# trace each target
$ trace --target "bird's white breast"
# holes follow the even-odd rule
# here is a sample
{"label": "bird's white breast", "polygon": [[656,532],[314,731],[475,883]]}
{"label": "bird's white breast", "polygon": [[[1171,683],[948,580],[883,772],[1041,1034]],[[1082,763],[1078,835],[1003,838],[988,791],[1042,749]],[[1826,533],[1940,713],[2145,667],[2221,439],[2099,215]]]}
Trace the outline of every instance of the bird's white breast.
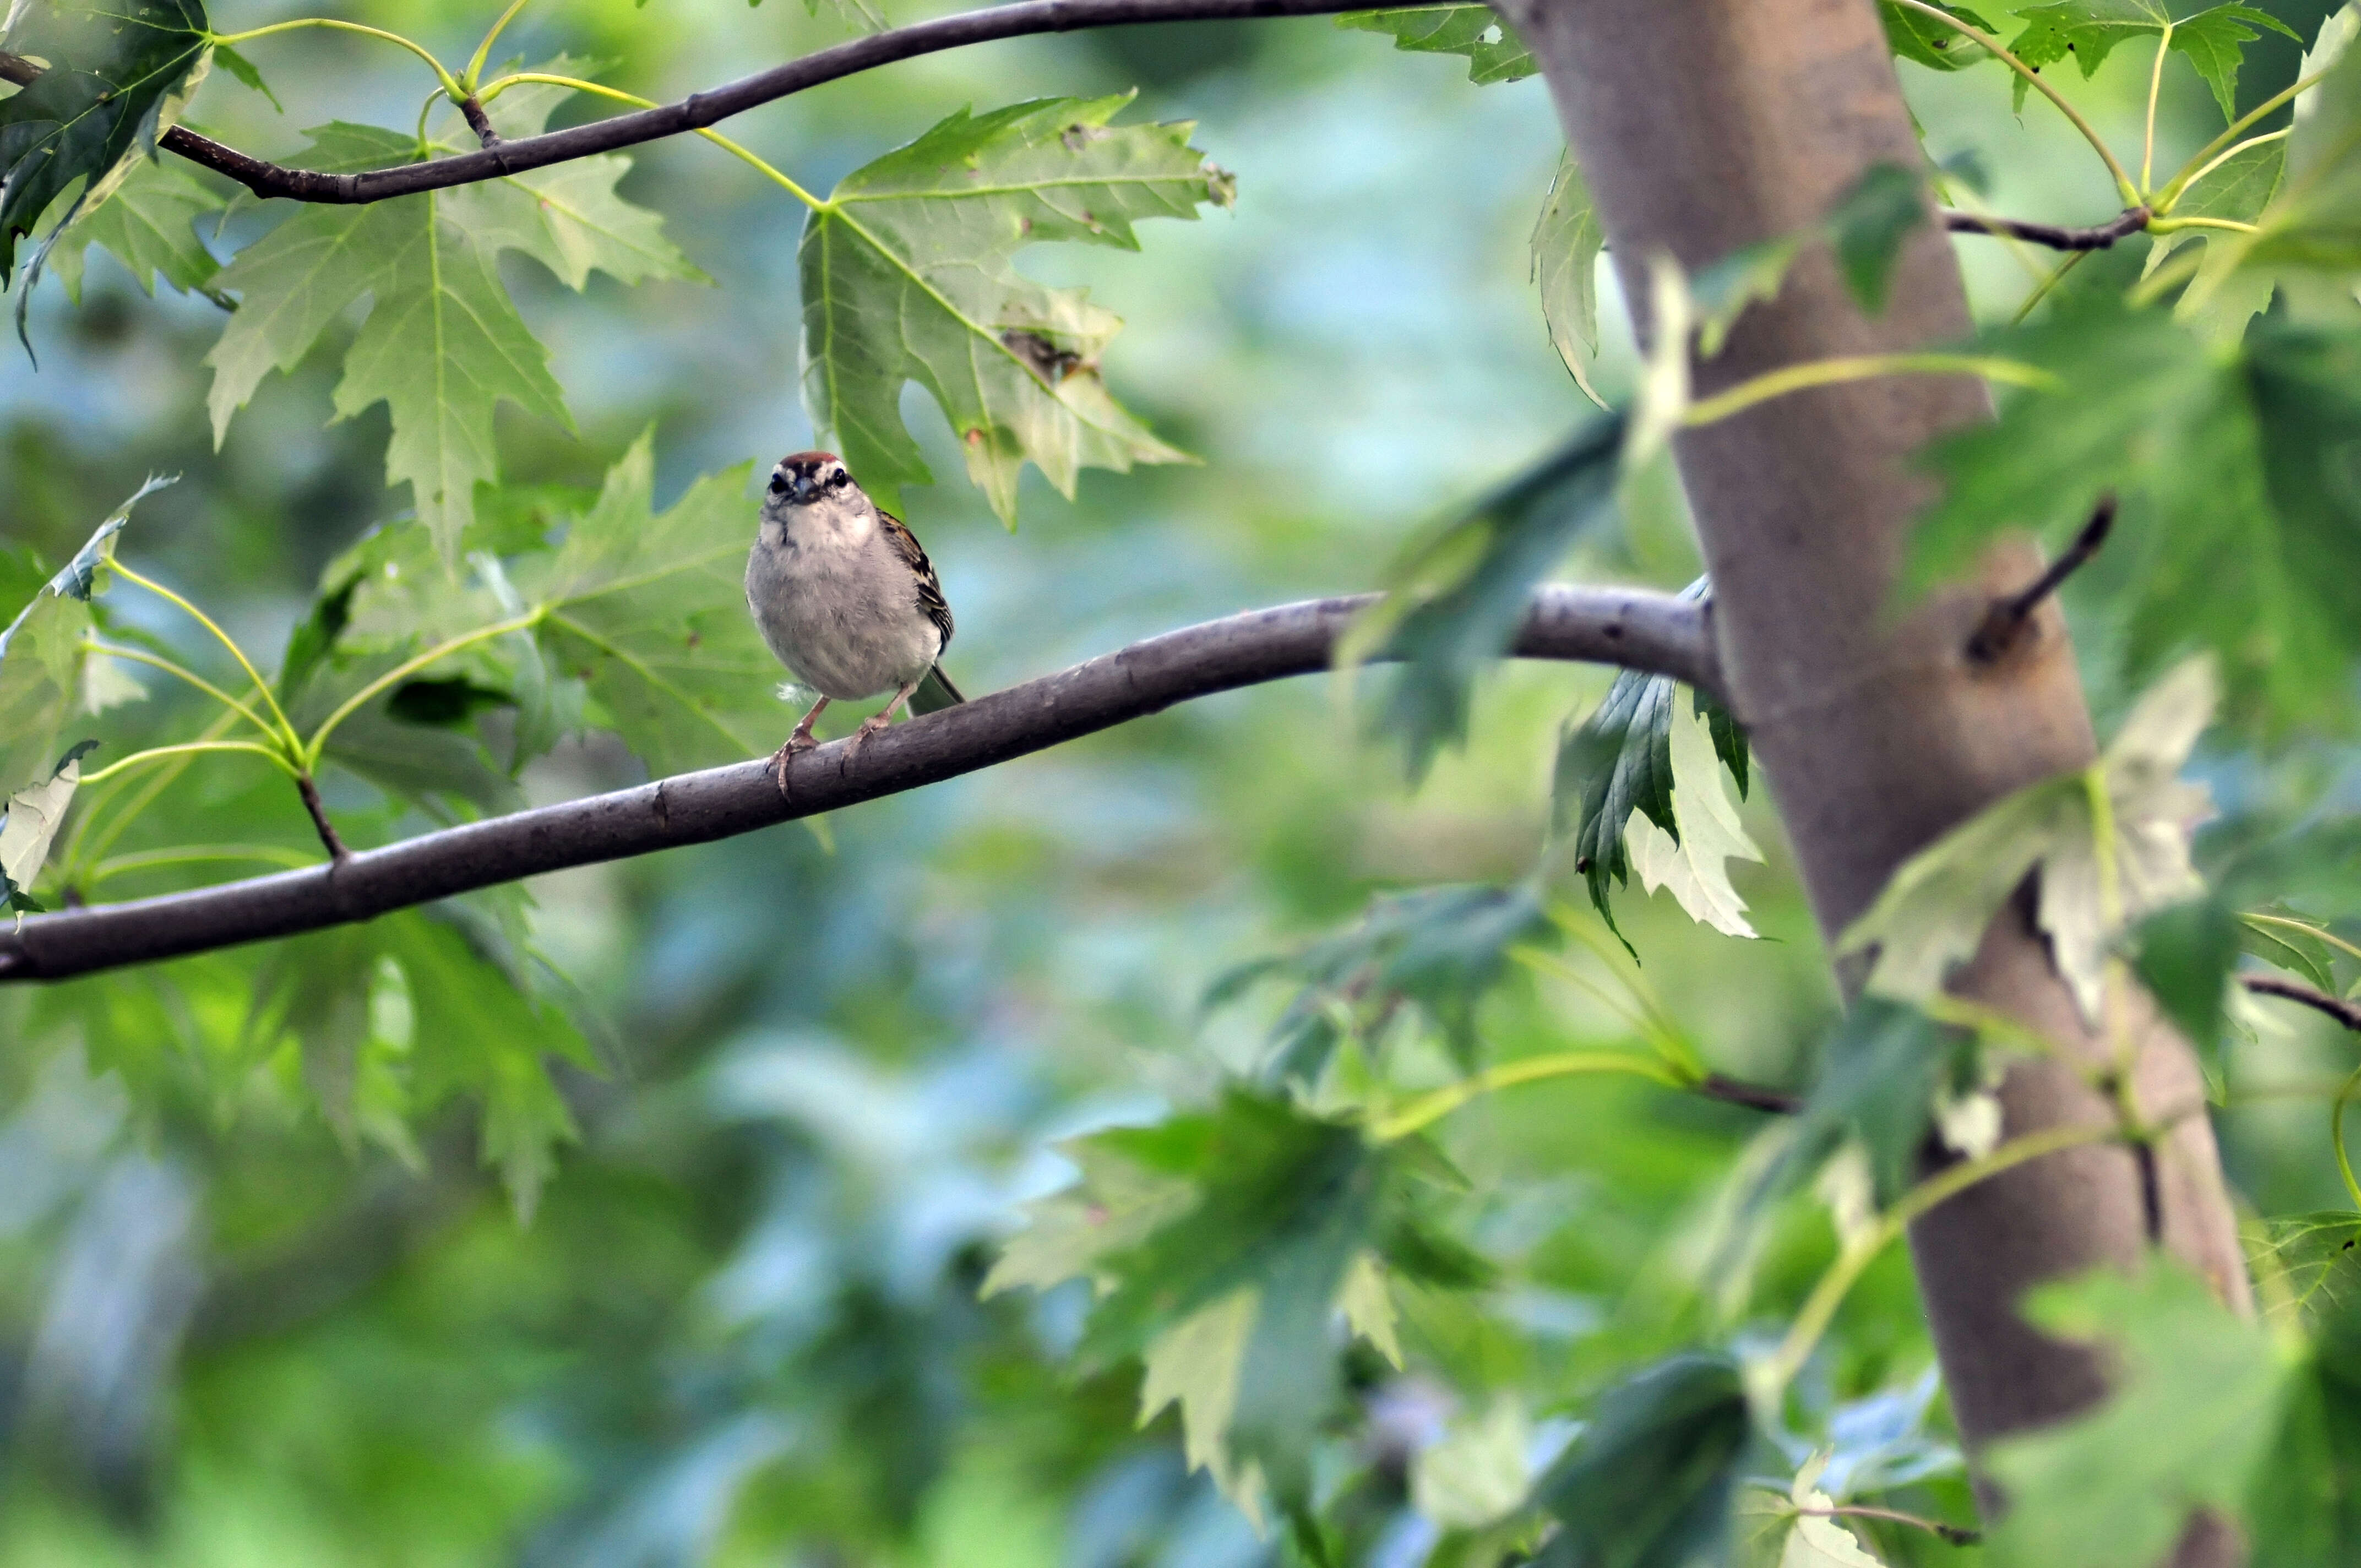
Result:
{"label": "bird's white breast", "polygon": [[918,605],[916,577],[867,510],[839,507],[825,500],[765,518],[748,563],[746,588],[750,609],[768,645],[801,683],[833,699],[859,701],[920,679],[940,652],[940,632]]}

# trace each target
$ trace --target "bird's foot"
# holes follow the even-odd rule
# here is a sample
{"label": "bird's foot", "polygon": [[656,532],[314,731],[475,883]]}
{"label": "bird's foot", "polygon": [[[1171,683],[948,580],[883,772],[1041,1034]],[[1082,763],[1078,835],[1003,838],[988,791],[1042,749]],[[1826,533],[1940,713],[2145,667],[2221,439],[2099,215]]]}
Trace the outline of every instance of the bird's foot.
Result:
{"label": "bird's foot", "polygon": [[847,740],[847,757],[855,756],[870,738],[885,730],[891,724],[890,714],[882,712],[864,720]]}
{"label": "bird's foot", "polygon": [[808,729],[798,727],[774,754],[766,770],[774,774],[779,788],[783,795],[788,794],[787,771],[793,757],[797,752],[813,749],[818,744]]}

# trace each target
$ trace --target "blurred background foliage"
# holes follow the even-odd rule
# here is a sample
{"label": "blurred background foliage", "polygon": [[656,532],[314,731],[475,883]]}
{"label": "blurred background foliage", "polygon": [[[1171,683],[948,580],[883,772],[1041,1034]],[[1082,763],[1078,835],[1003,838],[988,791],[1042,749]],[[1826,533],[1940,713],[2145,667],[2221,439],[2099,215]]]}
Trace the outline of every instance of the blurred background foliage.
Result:
{"label": "blurred background foliage", "polygon": [[[1522,877],[1543,837],[1554,729],[1605,689],[1605,672],[1510,665],[1480,685],[1470,741],[1411,789],[1334,683],[1313,679],[1229,696],[830,820],[831,849],[801,827],[536,882],[528,927],[591,1047],[556,1079],[577,1135],[522,1213],[480,1159],[476,1102],[448,1103],[406,1146],[323,1119],[287,1052],[242,1053],[237,1018],[270,953],[187,960],[179,993],[220,1004],[167,1018],[139,973],[96,978],[104,1006],[0,990],[0,1564],[861,1563],[1022,1568],[1251,1564],[1280,1552],[1186,1464],[1171,1412],[1137,1430],[1138,1368],[1069,1372],[1089,1288],[978,1296],[1020,1205],[1071,1179],[1056,1140],[1195,1102],[1258,1059],[1284,992],[1200,1007],[1225,970],[1338,929],[1387,890]],[[1084,475],[1071,504],[1029,474],[1013,535],[964,482],[949,428],[915,391],[904,406],[941,482],[906,499],[961,616],[953,668],[971,693],[1031,677],[1150,632],[1253,605],[1367,587],[1400,543],[1543,452],[1588,407],[1547,341],[1524,248],[1562,144],[1542,82],[1473,87],[1464,66],[1314,20],[1132,28],[941,53],[818,89],[750,115],[730,131],[816,190],[965,104],[1140,89],[1134,116],[1198,120],[1196,145],[1239,177],[1236,208],[1147,231],[1142,255],[1066,246],[1024,263],[1126,316],[1107,372],[1117,395],[1203,466]],[[1499,1276],[1481,1291],[1399,1293],[1407,1371],[1350,1355],[1357,1422],[1338,1435],[1323,1486],[1366,1497],[1356,1556],[1408,1566],[1479,1508],[1449,1501],[1444,1443],[1547,1460],[1586,1398],[1634,1359],[1683,1344],[1727,1282],[1724,1190],[1763,1118],[1624,1079],[1579,1078],[1488,1096],[1438,1128],[1470,1184],[1453,1218]],[[217,307],[135,282],[93,251],[77,310],[51,280],[30,302],[38,364],[0,356],[0,521],[13,584],[60,561],[150,471],[183,477],[136,514],[122,556],[208,606],[250,647],[280,647],[332,560],[401,505],[383,485],[384,411],[327,423],[335,345],[265,385],[216,453],[203,406]],[[502,265],[580,423],[579,436],[503,408],[501,509],[565,504],[653,423],[660,507],[701,475],[810,444],[796,386],[798,208],[714,148],[688,137],[640,148],[626,185],[712,281],[566,290],[513,256]],[[1744,817],[1771,861],[1736,872],[1762,941],[1723,938],[1633,889],[1617,911],[1664,1016],[1713,1069],[1782,1084],[1804,1080],[1835,1010],[1819,945],[1761,789]],[[1803,1383],[1795,1461],[1827,1440],[1936,1513],[1968,1514],[1905,1258],[1892,1252],[1853,1294]],[[611,61],[605,81],[667,99],[844,36],[785,0],[579,0],[524,12],[510,47]],[[2103,179],[2053,115],[2013,115],[1989,76],[1904,67],[1930,153],[2000,212],[2077,224],[2115,210]],[[189,118],[265,155],[332,117],[406,126],[423,89],[413,61],[362,40],[303,32],[250,45],[285,111],[215,75]],[[1575,980],[1513,965],[1475,1017],[1491,1060],[1629,1040],[1573,948]],[[2321,1207],[2338,1192],[2312,1101],[2262,1100],[2222,1118],[2234,1179],[2268,1211]],[[306,829],[280,782],[230,759],[189,767],[170,813],[301,846]],[[1675,502],[1584,547],[1569,576],[1679,586],[1697,563]],[[1752,1258],[1755,1308],[1772,1333],[1835,1249],[1823,1212],[1797,1198]],[[639,766],[612,744],[566,744],[524,776],[536,802],[635,782]],[[457,60],[489,19],[479,5],[415,0],[337,13],[405,29]],[[2301,1021],[2264,1034],[2236,1069],[2281,1083],[2328,1073],[2340,1047]],[[2124,49],[2077,95],[2121,146],[2136,140],[2147,58]],[[1963,246],[1979,313],[2004,317],[2034,280],[2008,247]],[[88,1065],[108,1008],[148,1051],[136,1093]],[[2169,78],[2169,145],[2199,146],[2220,123],[2201,82]],[[422,825],[351,776],[329,775],[331,806],[387,834]],[[187,625],[123,592],[112,613],[203,664]],[[2295,48],[2266,38],[2239,82],[2247,104],[2293,78]],[[1610,271],[1602,269],[1609,397],[1634,371]],[[2310,798],[2351,799],[2349,754],[2308,753]],[[2210,780],[2234,804],[2282,786],[2223,753]],[[231,0],[214,25],[250,28],[293,13]],[[2101,636],[2083,642],[2101,705],[2119,702]],[[177,885],[135,867],[105,896]],[[1881,1534],[1895,1562],[1949,1549]],[[2273,5],[2308,37],[2323,5]]]}

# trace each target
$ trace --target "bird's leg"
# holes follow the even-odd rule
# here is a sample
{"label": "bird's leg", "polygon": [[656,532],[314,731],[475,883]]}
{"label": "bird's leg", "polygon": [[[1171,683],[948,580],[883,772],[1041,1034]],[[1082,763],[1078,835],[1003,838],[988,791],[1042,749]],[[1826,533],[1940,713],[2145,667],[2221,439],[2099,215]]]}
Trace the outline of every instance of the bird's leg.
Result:
{"label": "bird's leg", "polygon": [[923,676],[901,686],[884,709],[864,721],[848,740],[848,755],[856,753],[866,740],[888,728],[895,711],[907,702],[923,680]]}
{"label": "bird's leg", "polygon": [[818,744],[812,732],[815,720],[832,700],[823,695],[806,714],[771,760],[770,770],[775,773],[779,787],[784,795],[786,791],[786,771],[792,756],[797,751],[810,749]]}

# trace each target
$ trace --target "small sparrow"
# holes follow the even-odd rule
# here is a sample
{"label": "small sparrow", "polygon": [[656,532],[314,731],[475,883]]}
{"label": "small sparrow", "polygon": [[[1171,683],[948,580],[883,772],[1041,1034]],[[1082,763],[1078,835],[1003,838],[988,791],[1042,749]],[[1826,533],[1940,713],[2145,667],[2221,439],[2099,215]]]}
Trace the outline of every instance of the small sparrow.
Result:
{"label": "small sparrow", "polygon": [[873,503],[834,454],[809,450],[782,458],[771,477],[744,581],[750,611],[768,646],[800,684],[821,694],[771,761],[784,792],[788,761],[796,751],[816,746],[812,725],[832,700],[862,700],[892,689],[892,700],[851,737],[849,751],[888,727],[895,711],[907,701],[915,713],[928,713],[965,700],[937,663],[953,633],[953,620],[936,572],[917,540],[902,522]]}

